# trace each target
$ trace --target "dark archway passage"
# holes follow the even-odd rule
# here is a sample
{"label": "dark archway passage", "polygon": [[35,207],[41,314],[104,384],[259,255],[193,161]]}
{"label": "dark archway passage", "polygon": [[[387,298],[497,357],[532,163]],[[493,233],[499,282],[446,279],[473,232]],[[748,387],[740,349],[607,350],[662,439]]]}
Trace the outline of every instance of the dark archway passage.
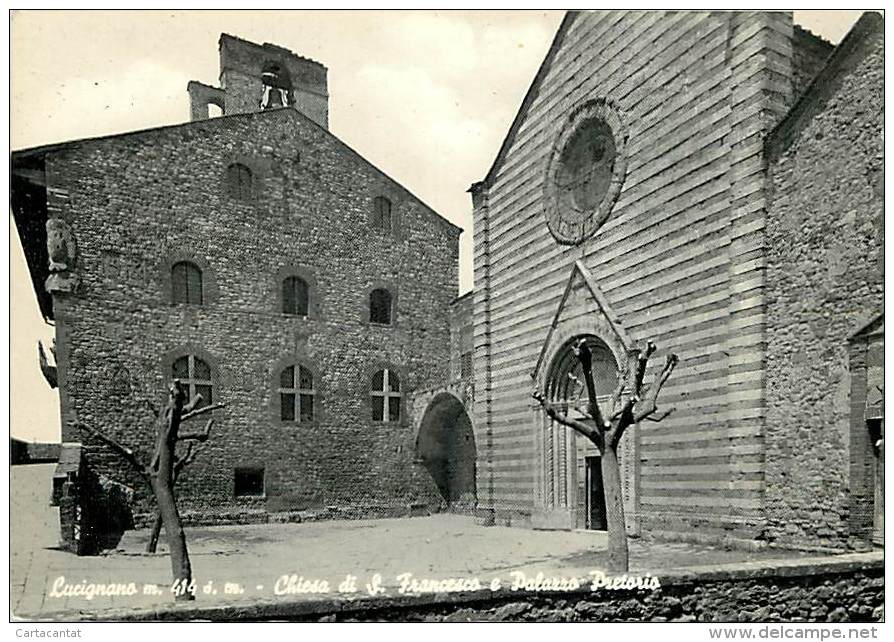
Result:
{"label": "dark archway passage", "polygon": [[423,417],[416,442],[416,453],[433,479],[447,505],[452,508],[474,508],[477,502],[476,479],[476,460],[477,454],[474,435],[470,419],[462,403],[454,396],[448,393],[440,393],[430,402]]}

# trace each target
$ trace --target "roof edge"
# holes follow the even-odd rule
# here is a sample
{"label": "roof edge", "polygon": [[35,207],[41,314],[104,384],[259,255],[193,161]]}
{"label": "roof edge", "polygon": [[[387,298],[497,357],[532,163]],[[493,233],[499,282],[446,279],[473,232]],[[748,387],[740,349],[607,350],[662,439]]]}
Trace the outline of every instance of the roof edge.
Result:
{"label": "roof edge", "polygon": [[537,95],[541,84],[551,66],[557,52],[564,40],[565,35],[573,22],[581,12],[568,10],[565,15],[555,35],[548,51],[528,89],[496,156],[484,179],[475,183],[469,188],[470,192],[479,190],[483,187],[490,187],[493,183],[497,172],[502,165],[510,147],[515,138],[524,118]]}
{"label": "roof edge", "polygon": [[861,59],[867,42],[874,37],[884,37],[884,20],[880,14],[874,11],[866,11],[857,21],[830,55],[822,69],[815,75],[808,86],[785,116],[768,134],[764,144],[765,153],[769,159],[775,158],[787,149],[797,136],[802,124],[820,112],[828,99],[841,86],[836,77],[842,72],[847,71],[854,61]]}
{"label": "roof edge", "polygon": [[374,164],[332,132],[292,106],[253,112],[244,112],[219,116],[200,120],[158,126],[118,133],[54,143],[12,151],[12,162],[15,163],[23,159],[77,146],[108,141],[112,139],[143,135],[149,133],[173,130],[193,126],[224,123],[233,119],[249,117],[264,117],[273,113],[289,112],[322,131],[371,168],[416,201],[431,214],[438,218],[439,222],[462,234],[466,230],[448,220],[399,182]]}

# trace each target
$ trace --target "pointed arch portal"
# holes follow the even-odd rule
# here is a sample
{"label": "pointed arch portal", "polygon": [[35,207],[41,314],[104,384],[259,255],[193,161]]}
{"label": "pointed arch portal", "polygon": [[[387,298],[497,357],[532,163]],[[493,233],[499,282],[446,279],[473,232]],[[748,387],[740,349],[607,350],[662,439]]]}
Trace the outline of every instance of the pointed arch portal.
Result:
{"label": "pointed arch portal", "polygon": [[451,393],[441,393],[434,397],[427,407],[422,419],[416,441],[416,454],[436,484],[443,498],[449,507],[474,508],[477,502],[476,475],[476,461],[477,453],[472,423],[462,402]]}

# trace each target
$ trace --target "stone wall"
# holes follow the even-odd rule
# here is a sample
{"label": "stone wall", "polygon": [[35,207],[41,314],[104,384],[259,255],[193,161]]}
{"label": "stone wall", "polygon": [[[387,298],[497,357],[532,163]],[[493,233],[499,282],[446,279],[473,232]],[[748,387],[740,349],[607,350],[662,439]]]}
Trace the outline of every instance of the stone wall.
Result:
{"label": "stone wall", "polygon": [[[64,440],[83,440],[88,461],[99,473],[128,482],[144,498],[144,486],[118,457],[70,425],[76,420],[98,427],[148,458],[153,437],[151,405],[162,406],[174,357],[195,353],[211,365],[214,401],[227,403],[227,409],[215,411],[212,437],[180,480],[184,511],[297,510],[326,506],[380,507],[387,512],[416,500],[426,486],[412,460],[412,423],[404,403],[399,422],[373,422],[369,392],[373,372],[386,366],[400,374],[403,393],[444,381],[448,374],[449,329],[447,311],[457,292],[455,266],[459,231],[342,143],[292,109],[232,116],[70,145],[46,154],[49,212],[70,224],[78,244],[77,271],[81,284],[77,294],[57,293],[54,302]],[[281,369],[298,361],[315,373],[315,415],[311,424],[280,421],[278,383]],[[202,266],[206,299],[202,305],[171,304],[169,279],[171,261],[185,257]],[[308,318],[282,314],[279,294],[283,269],[311,275],[314,300]],[[369,323],[368,292],[382,282],[396,294],[395,322],[389,327]],[[240,202],[227,195],[223,178],[228,164],[236,159],[253,169],[252,198]],[[234,497],[234,468],[264,467],[264,497]],[[373,197],[385,194],[392,202],[397,225],[391,234],[370,225]]]}
{"label": "stone wall", "polygon": [[842,47],[857,47],[839,59],[837,72],[823,82],[821,91],[810,94],[790,124],[786,122],[770,144],[774,150],[769,165],[771,199],[766,228],[766,283],[767,313],[765,502],[768,521],[766,538],[778,545],[840,547],[848,544],[850,425],[848,338],[882,310],[884,290],[883,187],[881,176],[883,157],[883,40],[880,29],[857,43],[842,42]]}
{"label": "stone wall", "polygon": [[268,620],[337,622],[380,621],[464,622],[475,621],[568,622],[789,622],[871,623],[884,621],[884,571],[881,556],[870,559],[815,558],[798,562],[766,562],[651,573],[660,579],[660,589],[594,589],[588,580],[577,590],[562,592],[509,590],[430,594],[286,601],[238,606],[204,606],[197,601],[185,608],[166,608],[145,613],[123,612],[89,614],[90,619],[253,621]]}
{"label": "stone wall", "polygon": [[827,59],[834,49],[833,45],[798,25],[794,25],[793,36],[793,73],[792,77],[793,95],[796,98],[802,95],[816,75],[823,67]]}
{"label": "stone wall", "polygon": [[654,592],[620,591],[615,594],[597,593],[593,596],[574,595],[569,598],[552,596],[525,596],[521,599],[474,603],[460,606],[405,609],[387,609],[351,616],[330,615],[312,619],[327,621],[389,621],[460,622],[483,621],[563,622],[881,622],[884,618],[884,576],[878,571],[873,573],[805,578],[781,578],[675,584]]}
{"label": "stone wall", "polygon": [[224,114],[232,114],[257,111],[263,94],[262,72],[277,66],[284,78],[288,79],[292,87],[291,94],[295,107],[323,128],[328,128],[328,95],[327,68],[320,63],[297,55],[289,50],[270,43],[261,45],[226,34],[222,34],[219,41],[220,57],[220,77],[224,100]]}

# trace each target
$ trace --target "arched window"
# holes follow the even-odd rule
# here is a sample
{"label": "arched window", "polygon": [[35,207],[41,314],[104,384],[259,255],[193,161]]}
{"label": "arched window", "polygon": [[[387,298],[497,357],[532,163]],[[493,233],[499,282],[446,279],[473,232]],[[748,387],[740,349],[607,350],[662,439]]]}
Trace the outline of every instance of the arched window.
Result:
{"label": "arched window", "polygon": [[392,317],[392,295],[387,289],[381,288],[377,288],[372,291],[369,296],[370,322],[381,324],[390,325]]}
{"label": "arched window", "polygon": [[286,314],[307,316],[309,308],[309,288],[307,282],[302,278],[295,276],[289,276],[282,281],[282,312]]}
{"label": "arched window", "polygon": [[401,395],[399,375],[394,370],[384,369],[376,372],[373,377],[371,388],[372,420],[378,422],[396,422],[400,420]]}
{"label": "arched window", "polygon": [[[586,390],[582,367],[571,347],[580,339],[572,339],[559,351],[551,368],[548,384],[548,394],[551,402],[559,406],[562,412],[583,416],[582,411],[588,403],[588,394]],[[616,361],[609,347],[598,337],[589,335],[584,338],[592,353],[592,370],[597,397],[601,404],[605,402],[616,386],[618,369]]]}
{"label": "arched window", "polygon": [[282,421],[312,422],[314,418],[314,399],[315,393],[313,373],[307,368],[301,365],[291,365],[281,370],[279,383],[280,403],[280,417]]}
{"label": "arched window", "polygon": [[252,196],[252,172],[246,165],[239,163],[231,163],[227,169],[227,184],[228,194],[234,199],[246,201],[250,200]]}
{"label": "arched window", "polygon": [[173,303],[203,304],[203,281],[201,269],[196,265],[188,261],[181,261],[174,264],[171,271],[172,286],[171,290]]}
{"label": "arched window", "polygon": [[378,229],[389,232],[392,230],[392,204],[390,200],[382,196],[376,196],[373,201],[374,210],[373,213],[373,224]]}
{"label": "arched window", "polygon": [[186,395],[187,403],[198,394],[202,396],[202,401],[198,407],[213,404],[213,386],[210,366],[203,360],[193,355],[186,355],[176,359],[172,365],[172,376],[180,381]]}

